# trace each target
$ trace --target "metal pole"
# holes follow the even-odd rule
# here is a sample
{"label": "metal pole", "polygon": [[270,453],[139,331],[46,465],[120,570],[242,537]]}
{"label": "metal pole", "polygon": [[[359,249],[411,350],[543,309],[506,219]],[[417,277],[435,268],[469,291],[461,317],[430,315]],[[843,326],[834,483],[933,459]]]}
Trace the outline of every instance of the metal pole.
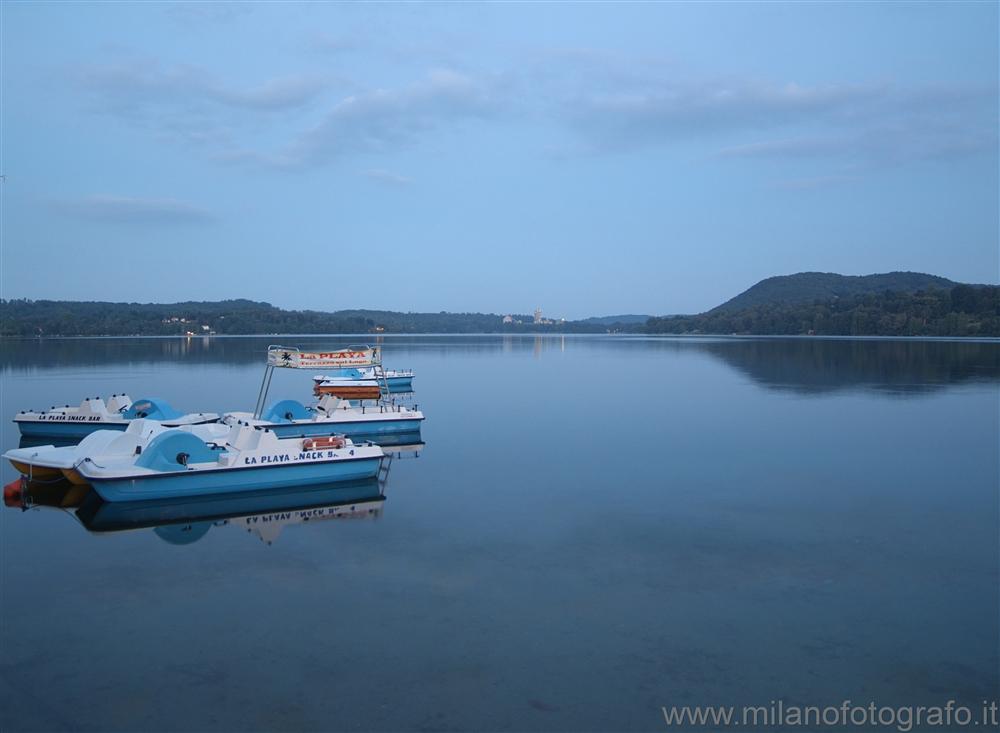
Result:
{"label": "metal pole", "polygon": [[254,419],[260,419],[266,397],[269,390],[270,383],[274,368],[273,365],[268,364],[265,368],[265,373],[262,382],[254,412]]}

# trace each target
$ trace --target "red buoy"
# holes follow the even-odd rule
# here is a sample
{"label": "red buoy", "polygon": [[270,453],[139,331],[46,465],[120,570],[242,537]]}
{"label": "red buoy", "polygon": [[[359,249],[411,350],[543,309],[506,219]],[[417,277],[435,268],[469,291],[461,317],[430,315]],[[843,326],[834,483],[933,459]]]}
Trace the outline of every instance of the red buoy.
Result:
{"label": "red buoy", "polygon": [[19,508],[23,506],[23,479],[19,478],[12,481],[3,487],[4,504],[9,507],[15,507]]}

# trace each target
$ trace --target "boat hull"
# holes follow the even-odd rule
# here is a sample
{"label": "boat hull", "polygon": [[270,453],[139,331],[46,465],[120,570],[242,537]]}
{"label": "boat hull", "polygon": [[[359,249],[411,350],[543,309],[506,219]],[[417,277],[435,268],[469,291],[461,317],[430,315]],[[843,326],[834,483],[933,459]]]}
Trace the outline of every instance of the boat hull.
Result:
{"label": "boat hull", "polygon": [[90,484],[89,480],[82,476],[78,470],[74,468],[65,468],[61,470],[61,472],[64,478],[74,485],[79,486],[89,486]]}
{"label": "boat hull", "polygon": [[63,421],[53,420],[39,421],[14,419],[22,436],[28,438],[58,438],[71,439],[82,438],[98,430],[115,430],[124,431],[128,425],[128,421]]}
{"label": "boat hull", "polygon": [[313,393],[317,396],[328,395],[333,395],[343,399],[379,399],[381,395],[381,391],[379,387],[344,385],[316,385]]}
{"label": "boat hull", "polygon": [[413,391],[412,386],[412,381],[413,377],[409,376],[404,377],[387,377],[386,380],[389,391],[393,393],[408,392]]}
{"label": "boat hull", "polygon": [[339,422],[335,421],[308,423],[269,423],[261,426],[273,431],[279,438],[294,437],[316,437],[336,435],[376,437],[374,442],[378,443],[377,436],[419,432],[422,419],[401,419],[399,420],[363,420]]}
{"label": "boat hull", "polygon": [[114,502],[239,493],[254,491],[368,479],[376,476],[382,457],[374,456],[291,465],[263,466],[225,470],[175,472],[124,478],[89,477],[93,488],[105,501]]}
{"label": "boat hull", "polygon": [[361,481],[345,481],[330,485],[323,484],[301,489],[297,487],[268,491],[255,492],[245,495],[225,495],[204,498],[200,497],[155,501],[105,503],[91,494],[76,513],[89,531],[108,532],[156,526],[179,522],[214,521],[270,512],[288,512],[314,506],[330,506],[377,502],[383,499],[378,482],[374,478]]}
{"label": "boat hull", "polygon": [[62,476],[62,472],[61,468],[38,466],[18,460],[10,459],[10,463],[18,472],[31,480],[35,479],[42,480],[46,480],[58,478]]}
{"label": "boat hull", "polygon": [[[47,420],[43,421],[14,419],[14,422],[18,425],[22,438],[33,439],[44,439],[79,440],[98,430],[112,430],[125,431],[132,420],[110,421],[73,421]],[[184,422],[162,421],[166,427],[203,425],[218,422],[218,417],[200,421]]]}

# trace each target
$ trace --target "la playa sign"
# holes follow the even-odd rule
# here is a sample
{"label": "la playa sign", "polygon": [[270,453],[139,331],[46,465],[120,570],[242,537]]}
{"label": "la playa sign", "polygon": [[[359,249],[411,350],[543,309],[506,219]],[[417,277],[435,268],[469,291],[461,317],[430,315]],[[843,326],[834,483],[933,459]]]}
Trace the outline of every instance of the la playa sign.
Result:
{"label": "la playa sign", "polygon": [[273,367],[302,368],[311,369],[368,366],[376,363],[376,348],[358,349],[350,349],[322,352],[304,352],[296,349],[278,348],[273,348],[268,350],[268,365]]}

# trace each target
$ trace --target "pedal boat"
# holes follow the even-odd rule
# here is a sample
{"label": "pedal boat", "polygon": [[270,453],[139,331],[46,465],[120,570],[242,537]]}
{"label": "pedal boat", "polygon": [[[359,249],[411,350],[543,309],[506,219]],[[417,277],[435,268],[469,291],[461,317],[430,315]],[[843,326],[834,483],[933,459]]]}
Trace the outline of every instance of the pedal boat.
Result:
{"label": "pedal boat", "polygon": [[324,379],[341,378],[348,378],[358,380],[374,380],[380,383],[384,381],[390,393],[413,392],[412,383],[414,376],[413,370],[383,370],[380,378],[374,366],[366,368],[342,368],[329,373]]}
{"label": "pedal boat", "polygon": [[171,429],[187,431],[204,441],[213,441],[225,440],[231,433],[231,427],[217,423],[211,423],[170,428],[155,420],[141,418],[130,421],[124,431],[113,429],[96,430],[83,438],[78,444],[66,446],[43,445],[25,448],[12,449],[3,454],[13,467],[29,481],[53,481],[64,478],[77,485],[89,485],[88,481],[75,469],[86,458],[102,463],[107,460],[139,455],[147,444],[158,435]]}
{"label": "pedal boat", "polygon": [[307,407],[295,400],[282,400],[274,404],[262,414],[261,419],[254,419],[251,413],[235,412],[223,414],[222,423],[229,425],[244,423],[270,430],[280,437],[298,436],[302,437],[338,435],[355,436],[365,436],[380,444],[379,437],[407,433],[419,433],[424,416],[422,412],[400,405],[382,403],[372,406],[353,406],[350,401],[331,395],[323,395],[315,406]]}
{"label": "pedal boat", "polygon": [[78,407],[54,407],[46,411],[22,411],[13,418],[24,438],[38,438],[79,439],[98,430],[125,430],[132,420],[146,418],[158,420],[168,427],[176,427],[217,422],[220,415],[213,413],[194,413],[183,415],[161,400],[153,398],[132,401],[125,393],[113,395],[107,403],[100,397],[84,399]]}
{"label": "pedal boat", "polygon": [[348,438],[336,436],[304,438],[299,437],[279,438],[273,431],[243,424],[230,427],[230,435],[222,442],[206,442],[190,432],[178,429],[168,430],[154,437],[138,455],[109,457],[100,462],[86,456],[76,469],[105,501],[137,501],[175,497],[212,495],[366,479],[377,475],[384,454],[381,448],[373,444],[355,444]]}
{"label": "pedal boat", "polygon": [[325,395],[331,395],[346,399],[362,400],[367,399],[376,400],[381,397],[381,386],[376,379],[361,379],[350,377],[337,377],[315,376],[313,394],[318,397]]}

